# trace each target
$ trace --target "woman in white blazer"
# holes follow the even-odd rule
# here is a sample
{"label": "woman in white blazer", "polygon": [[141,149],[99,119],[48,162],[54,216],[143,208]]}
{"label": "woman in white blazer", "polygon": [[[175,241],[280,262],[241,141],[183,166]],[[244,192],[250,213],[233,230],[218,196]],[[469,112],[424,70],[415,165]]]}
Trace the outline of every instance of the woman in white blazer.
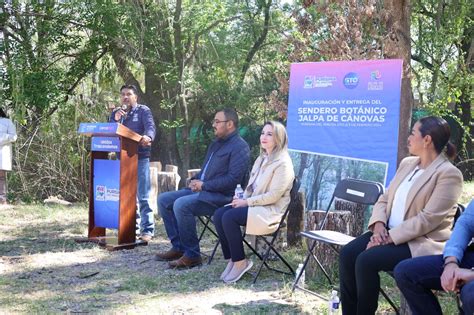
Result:
{"label": "woman in white blazer", "polygon": [[261,153],[254,163],[247,188],[244,193],[244,199],[234,199],[231,205],[220,208],[215,212],[213,219],[220,241],[224,257],[229,261],[220,278],[227,283],[237,282],[253,265],[252,261],[245,259],[245,255],[242,240],[241,226],[246,226],[246,234],[259,235],[272,233],[276,230],[279,222],[290,201],[290,192],[294,178],[293,164],[287,150],[288,139],[285,127],[280,122],[270,121],[264,124],[260,138]]}
{"label": "woman in white blazer", "polygon": [[0,204],[5,204],[7,200],[7,194],[6,171],[12,170],[12,144],[17,138],[16,129],[14,125],[10,119],[6,115],[4,111],[0,107]]}

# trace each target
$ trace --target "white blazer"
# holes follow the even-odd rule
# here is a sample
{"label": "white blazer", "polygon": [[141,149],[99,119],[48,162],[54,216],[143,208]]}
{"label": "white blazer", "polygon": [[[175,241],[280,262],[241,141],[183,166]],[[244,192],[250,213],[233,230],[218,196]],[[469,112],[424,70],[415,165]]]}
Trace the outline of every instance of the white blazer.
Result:
{"label": "white blazer", "polygon": [[12,142],[15,142],[17,138],[16,129],[14,125],[10,119],[6,118],[0,118],[0,170],[12,170]]}

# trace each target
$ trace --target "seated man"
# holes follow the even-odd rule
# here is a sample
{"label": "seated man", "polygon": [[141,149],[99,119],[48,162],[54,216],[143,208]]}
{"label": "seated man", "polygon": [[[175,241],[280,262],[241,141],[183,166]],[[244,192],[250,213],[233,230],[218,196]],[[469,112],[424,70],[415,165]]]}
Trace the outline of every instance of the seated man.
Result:
{"label": "seated man", "polygon": [[443,255],[425,256],[405,260],[399,263],[394,270],[394,272],[397,284],[407,301],[414,315],[419,314],[442,314],[440,306],[432,290],[442,290],[456,292],[460,292],[462,306],[465,314],[474,314],[474,246],[469,246],[474,236],[474,200],[471,201],[467,208],[456,223],[451,237],[446,244]]}
{"label": "seated man", "polygon": [[199,241],[197,236],[195,216],[212,215],[216,209],[232,201],[233,194],[236,186],[241,183],[248,169],[250,154],[249,146],[238,134],[238,115],[233,109],[225,109],[216,113],[212,124],[216,138],[209,147],[200,173],[192,178],[187,188],[176,191],[162,193],[158,197],[158,209],[163,219],[166,231],[172,245],[171,249],[166,252],[160,252],[156,254],[156,259],[162,261],[169,261],[170,268],[189,268],[202,264],[199,246]]}

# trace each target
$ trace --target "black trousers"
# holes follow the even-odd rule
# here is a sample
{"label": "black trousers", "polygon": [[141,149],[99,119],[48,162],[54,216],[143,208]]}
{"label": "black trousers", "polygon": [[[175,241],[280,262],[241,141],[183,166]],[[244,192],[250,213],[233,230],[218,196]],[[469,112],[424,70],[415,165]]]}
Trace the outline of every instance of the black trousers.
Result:
{"label": "black trousers", "polygon": [[241,230],[241,226],[245,226],[247,222],[248,207],[234,208],[228,206],[217,209],[213,217],[213,221],[217,231],[223,253],[225,259],[230,259],[234,262],[243,260],[245,258],[245,254],[243,244],[243,239]]}
{"label": "black trousers", "polygon": [[364,315],[375,314],[378,306],[378,299],[380,287],[380,282],[379,271],[392,271],[397,264],[404,259],[411,258],[411,254],[407,244],[396,245],[392,244],[376,246],[366,251],[366,247],[373,233],[367,232],[354,240],[342,248],[339,258],[339,270],[342,310],[344,315],[354,315],[352,314]]}

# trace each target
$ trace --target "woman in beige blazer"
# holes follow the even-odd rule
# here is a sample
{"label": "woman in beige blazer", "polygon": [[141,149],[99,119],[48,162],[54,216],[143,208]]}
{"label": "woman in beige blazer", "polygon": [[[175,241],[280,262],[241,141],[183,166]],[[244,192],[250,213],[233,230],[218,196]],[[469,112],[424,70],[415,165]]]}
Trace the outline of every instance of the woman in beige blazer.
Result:
{"label": "woman in beige blazer", "polygon": [[449,126],[444,119],[430,116],[420,119],[413,127],[408,140],[408,148],[412,157],[404,158],[387,190],[379,199],[375,205],[369,223],[369,231],[343,247],[340,254],[339,264],[341,299],[343,314],[374,314],[377,310],[380,285],[378,271],[392,271],[399,261],[412,257],[426,255],[441,254],[445,243],[449,239],[454,215],[462,188],[463,177],[460,171],[449,162],[448,158],[454,158],[456,151],[453,145],[449,142],[450,134]]}
{"label": "woman in beige blazer", "polygon": [[270,121],[265,124],[260,137],[261,153],[253,165],[248,185],[244,193],[244,199],[234,199],[231,205],[220,208],[215,212],[213,219],[220,241],[224,257],[229,261],[220,278],[227,283],[232,283],[238,281],[246,271],[252,267],[252,261],[245,259],[245,255],[242,240],[241,226],[246,226],[246,233],[256,235],[270,234],[276,230],[279,222],[290,201],[290,192],[294,178],[294,174],[292,162],[287,150],[288,137],[285,128],[280,122]]}

